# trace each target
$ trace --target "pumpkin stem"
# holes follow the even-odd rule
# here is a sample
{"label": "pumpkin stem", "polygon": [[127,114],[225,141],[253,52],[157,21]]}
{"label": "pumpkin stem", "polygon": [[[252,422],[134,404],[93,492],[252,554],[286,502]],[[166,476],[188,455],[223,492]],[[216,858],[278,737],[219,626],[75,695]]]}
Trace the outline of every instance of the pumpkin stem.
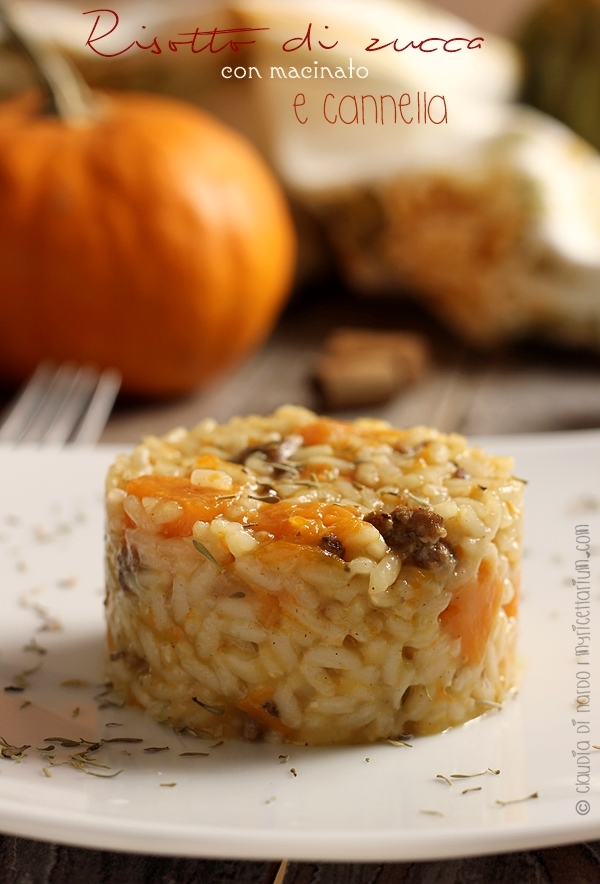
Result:
{"label": "pumpkin stem", "polygon": [[47,104],[43,112],[69,121],[86,119],[95,116],[94,105],[91,92],[74,66],[63,56],[53,49],[40,45],[33,39],[16,23],[4,0],[0,0],[0,23],[11,40],[28,59],[47,98]]}

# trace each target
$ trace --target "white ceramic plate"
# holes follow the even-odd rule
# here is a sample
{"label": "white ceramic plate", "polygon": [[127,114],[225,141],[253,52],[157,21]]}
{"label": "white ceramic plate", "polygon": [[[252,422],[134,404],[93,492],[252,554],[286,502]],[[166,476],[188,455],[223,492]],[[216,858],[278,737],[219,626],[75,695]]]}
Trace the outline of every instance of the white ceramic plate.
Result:
{"label": "white ceramic plate", "polygon": [[[12,745],[32,744],[22,763],[0,759],[0,831],[96,848],[196,856],[364,861],[436,858],[522,849],[600,837],[600,751],[591,747],[600,743],[600,655],[588,654],[590,634],[600,640],[600,499],[600,433],[596,432],[485,440],[491,451],[515,454],[517,474],[528,479],[521,639],[524,673],[520,694],[501,709],[442,735],[415,740],[412,748],[384,744],[367,747],[308,749],[231,742],[219,746],[176,734],[132,710],[99,706],[93,696],[101,692],[103,639],[102,574],[102,479],[112,452],[104,449],[61,452],[0,451],[0,735]],[[104,781],[67,766],[47,768],[39,750],[49,736],[89,739],[124,737],[143,738],[144,743],[107,743],[95,756],[109,766],[96,772],[120,774]],[[492,768],[501,771],[447,784],[438,774],[477,773]],[[23,650],[33,638],[47,653]],[[208,751],[208,756],[181,756],[182,751]],[[143,748],[169,746],[160,753],[144,753]],[[29,682],[22,692],[3,689],[22,684]],[[77,750],[59,749],[61,758]],[[76,678],[89,684],[63,684]]]}

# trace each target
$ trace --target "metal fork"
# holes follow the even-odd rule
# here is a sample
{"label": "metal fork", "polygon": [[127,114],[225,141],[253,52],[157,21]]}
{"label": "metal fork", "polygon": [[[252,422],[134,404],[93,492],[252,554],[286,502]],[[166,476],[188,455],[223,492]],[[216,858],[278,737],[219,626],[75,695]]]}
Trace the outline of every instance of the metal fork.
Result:
{"label": "metal fork", "polygon": [[68,442],[76,444],[92,444],[98,441],[109,415],[120,387],[121,376],[115,369],[107,369],[100,372],[89,366],[80,367],[66,362],[57,367],[51,363],[45,362],[40,364],[29,381],[17,395],[0,424],[0,443],[52,445],[60,446]]}

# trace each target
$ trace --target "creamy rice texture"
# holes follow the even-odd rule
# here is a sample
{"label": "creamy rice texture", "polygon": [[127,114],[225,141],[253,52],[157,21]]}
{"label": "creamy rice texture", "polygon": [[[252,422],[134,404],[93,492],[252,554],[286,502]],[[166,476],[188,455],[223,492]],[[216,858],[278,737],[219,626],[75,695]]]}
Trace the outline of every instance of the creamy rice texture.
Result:
{"label": "creamy rice texture", "polygon": [[240,736],[312,744],[369,742],[401,735],[434,733],[479,715],[500,703],[516,682],[515,638],[520,562],[523,481],[513,476],[511,459],[489,455],[457,434],[446,435],[425,426],[399,430],[381,421],[362,419],[351,423],[322,418],[307,410],[287,405],[268,417],[235,418],[223,426],[206,419],[189,431],[178,429],[161,438],[149,436],[130,455],[119,456],[108,473],[106,489],[107,525],[106,568],[109,675],[126,700],[167,724],[216,738]]}

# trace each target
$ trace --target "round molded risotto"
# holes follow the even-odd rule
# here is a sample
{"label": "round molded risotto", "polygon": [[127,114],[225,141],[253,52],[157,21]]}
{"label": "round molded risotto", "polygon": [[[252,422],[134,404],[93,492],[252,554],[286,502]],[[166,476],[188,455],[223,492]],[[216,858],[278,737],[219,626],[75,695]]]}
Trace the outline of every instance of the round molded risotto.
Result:
{"label": "round molded risotto", "polygon": [[381,421],[363,419],[350,423],[319,417],[307,410],[287,405],[268,417],[235,418],[223,426],[205,419],[189,432],[180,428],[161,438],[148,437],[128,456],[118,456],[107,477],[107,610],[110,677],[129,703],[141,706],[160,721],[212,737],[264,738],[310,744],[367,742],[407,734],[430,734],[475,717],[500,703],[516,681],[515,634],[519,577],[523,482],[513,476],[510,458],[490,456],[457,434],[447,435],[426,427],[398,430]]}

